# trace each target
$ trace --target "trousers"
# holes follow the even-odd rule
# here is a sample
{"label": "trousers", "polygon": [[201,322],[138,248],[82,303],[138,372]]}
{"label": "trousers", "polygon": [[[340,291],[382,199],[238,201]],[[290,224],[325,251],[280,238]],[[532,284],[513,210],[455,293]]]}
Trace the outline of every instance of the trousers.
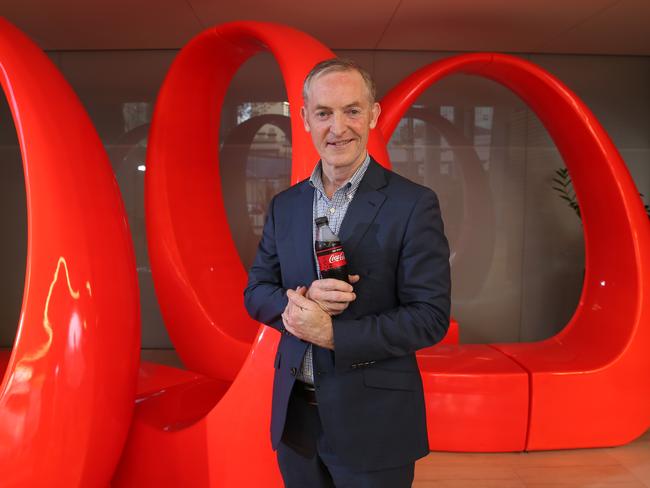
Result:
{"label": "trousers", "polygon": [[294,387],[289,403],[284,433],[277,450],[277,460],[286,488],[411,488],[414,477],[414,462],[403,466],[373,471],[359,471],[346,466],[338,457],[325,438],[318,411],[318,406],[311,405],[300,395],[296,394]]}

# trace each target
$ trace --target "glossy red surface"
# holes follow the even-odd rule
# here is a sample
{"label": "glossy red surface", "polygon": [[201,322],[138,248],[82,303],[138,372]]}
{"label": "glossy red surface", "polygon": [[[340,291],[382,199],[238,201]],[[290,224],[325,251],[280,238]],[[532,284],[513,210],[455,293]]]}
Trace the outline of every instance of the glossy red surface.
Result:
{"label": "glossy red surface", "polygon": [[107,486],[117,463],[131,422],[140,344],[139,306],[134,254],[120,194],[103,146],[77,97],[45,54],[13,26],[0,18],[0,81],[12,112],[22,154],[27,194],[28,242],[25,289],[16,338],[0,389],[0,468],[3,487],[36,487]]}
{"label": "glossy red surface", "polygon": [[586,273],[581,299],[573,318],[559,334],[542,342],[495,345],[496,349],[527,371],[530,377],[530,410],[526,449],[551,449],[619,445],[630,441],[645,431],[650,423],[650,385],[646,377],[650,367],[648,348],[650,341],[650,226],[636,188],[624,162],[603,128],[582,101],[557,79],[538,67],[517,57],[487,53],[457,56],[431,64],[410,76],[388,94],[382,101],[384,108],[379,126],[387,140],[404,113],[422,91],[440,79],[455,72],[486,77],[504,85],[520,96],[535,112],[544,124],[559,150],[571,175],[580,205],[585,235]]}
{"label": "glossy red surface", "polygon": [[[165,389],[138,404],[133,429],[115,480],[116,486],[281,486],[281,482],[269,436],[273,358],[278,340],[277,333],[249,320],[244,308],[242,291],[246,282],[246,271],[240,261],[230,232],[223,201],[218,159],[220,111],[228,84],[239,66],[254,53],[268,49],[277,59],[284,78],[290,105],[293,152],[292,182],[308,176],[317,155],[297,113],[302,104],[302,85],[305,75],[318,61],[334,56],[326,47],[301,32],[280,25],[251,22],[236,22],[209,29],[190,42],[177,56],[164,83],[157,102],[148,147],[145,197],[150,260],[155,286],[167,328],[179,354],[188,368],[213,378]],[[200,407],[191,409],[192,424],[184,410],[195,401]],[[176,417],[186,428],[170,428],[178,424]],[[250,459],[255,459],[255,470],[250,470]],[[219,385],[211,389],[209,380]]]}
{"label": "glossy red surface", "polygon": [[418,363],[422,373],[426,402],[429,445],[431,450],[486,452],[520,451],[525,449],[529,393],[527,372],[501,353],[490,346],[478,344],[458,346],[442,344],[418,353]]}
{"label": "glossy red surface", "polygon": [[271,51],[278,61],[285,80],[292,118],[293,166],[293,182],[306,175],[317,155],[299,117],[303,78],[315,63],[333,55],[327,48],[303,33],[280,25],[245,22],[237,22],[209,29],[192,40],[177,56],[159,94],[149,139],[145,191],[149,254],[154,281],[166,326],[177,351],[188,368],[215,378],[233,380],[249,351],[259,325],[248,317],[243,306],[243,291],[246,281],[246,272],[239,259],[230,231],[223,202],[219,164],[219,130],[222,103],[232,76],[244,61],[261,50]]}
{"label": "glossy red surface", "polygon": [[162,391],[171,386],[180,384],[193,382],[204,378],[204,375],[190,371],[172,367],[147,361],[142,361],[140,365],[136,390],[136,403],[143,399]]}
{"label": "glossy red surface", "polygon": [[275,330],[263,327],[253,343],[251,350],[236,379],[229,388],[227,382],[204,377],[175,383],[169,382],[166,387],[139,400],[131,432],[119,467],[113,481],[115,487],[151,486],[162,487],[279,487],[283,486],[274,453],[271,448],[269,431],[271,390],[273,378],[273,359],[279,336]]}

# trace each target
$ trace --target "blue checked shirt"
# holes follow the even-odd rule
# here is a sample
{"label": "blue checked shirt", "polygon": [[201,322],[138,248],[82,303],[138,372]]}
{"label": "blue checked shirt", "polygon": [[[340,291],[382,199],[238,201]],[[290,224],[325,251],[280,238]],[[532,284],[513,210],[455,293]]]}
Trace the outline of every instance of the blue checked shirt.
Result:
{"label": "blue checked shirt", "polygon": [[[364,161],[351,178],[338,189],[337,189],[330,200],[326,195],[322,179],[321,161],[316,165],[310,177],[310,183],[314,188],[312,228],[313,237],[312,241],[315,242],[317,229],[314,219],[327,215],[330,229],[337,235],[348,208],[370,163],[370,158],[368,154]],[[312,353],[312,344],[309,344],[296,379],[314,385]],[[318,276],[320,277],[320,271],[314,248],[312,250]]]}

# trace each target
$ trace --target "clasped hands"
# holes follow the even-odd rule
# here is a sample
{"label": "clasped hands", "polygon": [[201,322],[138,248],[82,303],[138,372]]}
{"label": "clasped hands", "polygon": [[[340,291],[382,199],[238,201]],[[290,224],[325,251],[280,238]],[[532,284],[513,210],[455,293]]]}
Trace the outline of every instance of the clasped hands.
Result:
{"label": "clasped hands", "polygon": [[[287,290],[288,303],[282,315],[284,327],[292,334],[301,339],[319,346],[333,350],[334,344],[332,321],[331,317],[342,313],[356,297],[352,285],[343,281],[329,278],[316,280],[308,287],[300,286],[295,290]],[[351,284],[357,283],[360,279],[359,275],[348,275]]]}

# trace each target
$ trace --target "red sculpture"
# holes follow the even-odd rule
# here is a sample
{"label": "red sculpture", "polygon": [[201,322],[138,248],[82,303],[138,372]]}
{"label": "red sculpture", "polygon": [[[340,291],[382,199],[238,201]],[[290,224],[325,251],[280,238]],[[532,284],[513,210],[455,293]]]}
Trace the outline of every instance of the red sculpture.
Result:
{"label": "red sculpture", "polygon": [[[571,175],[580,205],[585,232],[586,274],[579,306],[569,324],[557,335],[544,341],[533,343],[499,344],[491,346],[503,355],[497,361],[509,360],[511,366],[522,369],[530,383],[527,393],[528,417],[525,431],[520,432],[525,442],[521,448],[529,450],[609,446],[627,443],[643,433],[649,426],[650,386],[645,377],[650,368],[650,357],[647,353],[650,334],[650,226],[633,181],[621,157],[605,131],[584,103],[556,78],[532,64],[516,57],[494,54],[471,54],[442,60],[416,72],[391,91],[383,100],[384,110],[378,126],[387,138],[405,111],[425,88],[447,75],[460,72],[489,78],[511,89],[529,105],[544,124],[559,150]],[[476,392],[495,375],[481,375],[480,361],[472,361],[476,372]],[[518,420],[503,418],[492,439],[498,439],[498,431],[518,429]],[[427,402],[457,390],[449,383],[446,389],[432,388]],[[512,406],[507,410],[516,416],[521,413],[522,398],[512,398]],[[469,444],[460,450],[475,450]]]}
{"label": "red sculpture", "polygon": [[[333,54],[312,38],[288,27],[256,22],[235,22],[207,30],[182,49],[161,90],[151,131],[146,176],[147,227],[154,280],[167,327],[180,356],[193,373],[145,363],[141,369],[134,422],[113,485],[119,486],[282,486],[268,434],[273,357],[278,333],[248,319],[241,301],[246,276],[228,230],[219,175],[218,142],[220,108],[228,83],[240,64],[263,48],[275,54],[285,79],[291,111],[293,151],[292,183],[307,176],[317,156],[296,112],[301,105],[302,78],[314,64]],[[514,91],[534,110],[549,131],[570,170],[581,208],[585,228],[586,274],[582,297],[573,318],[557,336],[537,343],[478,345],[445,344],[419,352],[419,360],[426,390],[430,444],[435,449],[470,451],[504,451],[623,445],[648,429],[650,388],[645,376],[650,367],[650,227],[635,187],[622,159],[595,117],[573,93],[554,77],[520,58],[495,54],[469,54],[438,61],[411,75],[384,98],[379,127],[371,134],[370,151],[385,165],[389,165],[385,143],[407,109],[424,89],[443,77],[458,72],[491,78]],[[77,100],[47,59],[9,24],[0,23],[0,80],[12,108],[22,149],[28,191],[29,245],[25,298],[18,334],[0,392],[0,463],[8,485],[25,485],[36,479],[54,480],[62,486],[107,483],[129,426],[138,348],[138,311],[134,261],[122,205],[101,144]]]}
{"label": "red sculpture", "polygon": [[25,287],[22,310],[13,350],[3,363],[8,363],[0,390],[0,468],[4,487],[70,486],[106,486],[113,475],[131,423],[140,347],[139,300],[133,249],[120,194],[103,146],[77,97],[45,54],[7,21],[0,19],[0,81],[13,115],[22,154],[27,192],[28,246]]}

